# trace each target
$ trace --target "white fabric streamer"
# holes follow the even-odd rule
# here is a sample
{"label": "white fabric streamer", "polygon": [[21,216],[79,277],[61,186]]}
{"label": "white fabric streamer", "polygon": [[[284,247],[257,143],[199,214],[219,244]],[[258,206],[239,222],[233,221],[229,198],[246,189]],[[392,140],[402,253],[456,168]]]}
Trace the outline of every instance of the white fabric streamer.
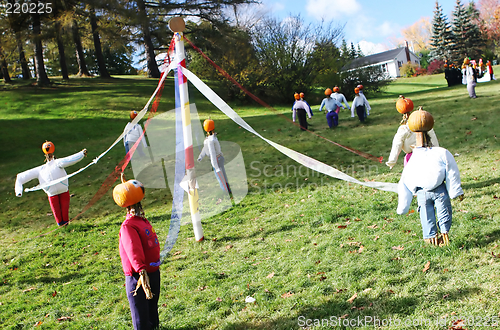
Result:
{"label": "white fabric streamer", "polygon": [[354,183],[377,189],[397,193],[398,191],[396,183],[372,182],[362,182],[332,167],[317,160],[290,149],[265,138],[262,136],[249,125],[227,104],[211,89],[195,75],[187,69],[183,67],[181,69],[183,73],[189,80],[203,95],[226,115],[241,127],[254,134],[287,156],[301,164],[316,171],[335,178]]}
{"label": "white fabric streamer", "polygon": [[[101,158],[119,142],[122,140],[125,133],[122,133],[113,143],[111,146],[97,157],[93,159],[93,161],[84,167],[68,175],[41,185],[40,184],[31,188],[27,188],[23,191],[28,192],[39,190],[45,188],[63,181],[83,171],[92,165],[97,163]],[[137,124],[144,116],[148,110],[150,104],[160,89],[169,72],[173,69],[176,65],[172,62],[168,67],[162,77],[156,89],[144,107],[133,120],[131,123],[133,125]]]}

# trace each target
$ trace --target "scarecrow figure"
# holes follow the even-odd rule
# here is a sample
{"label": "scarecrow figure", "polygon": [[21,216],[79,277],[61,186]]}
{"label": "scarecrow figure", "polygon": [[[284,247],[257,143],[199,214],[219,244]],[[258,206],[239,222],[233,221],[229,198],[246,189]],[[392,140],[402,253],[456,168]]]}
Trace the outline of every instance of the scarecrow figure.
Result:
{"label": "scarecrow figure", "polygon": [[160,259],[160,245],[155,230],[146,218],[141,203],[145,192],[143,184],[136,180],[125,180],[122,172],[121,179],[122,183],[116,186],[113,191],[113,198],[116,204],[127,209],[126,218],[122,224],[119,233],[119,251],[125,278],[126,293],[129,303],[134,330],[145,329],[155,329],[159,327],[158,304],[160,293],[160,273],[158,264]]}
{"label": "scarecrow figure", "polygon": [[[400,125],[393,139],[391,152],[388,160],[385,164],[391,169],[396,165],[399,155],[402,150],[405,152],[404,162],[404,166],[406,166],[412,154],[413,148],[415,148],[416,142],[416,133],[411,131],[408,125],[408,118],[414,107],[412,101],[400,94],[400,97],[396,104],[397,111],[403,115]],[[432,146],[439,147],[439,143],[433,128],[428,133],[431,139]]]}
{"label": "scarecrow figure", "polygon": [[133,125],[132,124],[133,119],[139,114],[135,111],[130,111],[130,118],[131,122],[127,123],[127,124],[124,130],[124,135],[123,140],[126,152],[127,154],[134,144],[140,139],[142,141],[138,145],[137,150],[141,156],[145,156],[143,149],[147,147],[147,145],[144,136],[142,135],[143,131],[141,126],[137,123]]}
{"label": "scarecrow figure", "polygon": [[[340,87],[336,86],[333,88],[333,92],[330,97],[336,100],[341,104],[343,103],[346,106],[344,107],[350,110],[350,107],[345,97],[342,93],[339,93],[339,88]],[[339,113],[340,109],[339,107],[337,110],[337,114]]]}
{"label": "scarecrow figure", "polygon": [[203,127],[207,134],[207,136],[204,141],[204,146],[197,160],[200,162],[205,156],[209,156],[216,177],[222,190],[227,191],[230,195],[231,192],[224,166],[225,160],[223,154],[221,150],[220,144],[214,131],[214,121],[211,119],[206,119],[203,124]]}
{"label": "scarecrow figure", "polygon": [[312,116],[312,112],[310,107],[308,103],[300,99],[300,94],[298,93],[293,94],[296,101],[295,101],[292,107],[293,114],[292,118],[294,123],[296,121],[296,117],[298,117],[300,128],[303,132],[304,131],[308,128],[308,125],[306,115],[306,113],[310,120]]}
{"label": "scarecrow figure", "polygon": [[[51,141],[46,141],[42,146],[42,150],[45,155],[45,159],[46,163],[42,165],[18,174],[15,184],[15,192],[17,197],[21,197],[23,190],[23,184],[36,178],[39,180],[40,186],[50,182],[68,176],[64,168],[75,164],[83,159],[87,153],[86,149],[65,158],[57,159],[54,156],[55,146]],[[69,209],[70,199],[68,178],[60,182],[43,189],[48,196],[49,203],[51,207],[54,217],[58,226],[66,225],[69,221]]]}
{"label": "scarecrow figure", "polygon": [[326,117],[329,128],[336,127],[338,126],[338,112],[341,106],[341,104],[334,98],[330,97],[332,93],[332,90],[328,87],[325,91],[325,96],[327,96],[323,99],[319,109],[319,111],[322,111],[324,107],[326,110]]}
{"label": "scarecrow figure", "polygon": [[[461,185],[460,175],[457,164],[453,156],[447,149],[432,146],[428,132],[433,128],[434,120],[430,113],[420,109],[412,113],[408,120],[408,125],[411,130],[416,133],[416,146],[413,150],[413,155],[402,173],[398,188],[399,195],[397,213],[404,214],[408,212],[413,196],[416,195],[422,228],[424,241],[436,246],[449,245],[449,233],[452,223],[452,208],[450,199],[458,197],[462,200],[464,195]],[[438,225],[441,233],[440,237],[438,233]]]}
{"label": "scarecrow figure", "polygon": [[351,117],[355,117],[354,112],[356,109],[356,113],[358,117],[361,122],[364,122],[366,117],[369,113],[369,109],[370,107],[368,102],[365,97],[361,94],[361,90],[357,87],[354,89],[355,95],[355,97],[352,103],[351,108]]}

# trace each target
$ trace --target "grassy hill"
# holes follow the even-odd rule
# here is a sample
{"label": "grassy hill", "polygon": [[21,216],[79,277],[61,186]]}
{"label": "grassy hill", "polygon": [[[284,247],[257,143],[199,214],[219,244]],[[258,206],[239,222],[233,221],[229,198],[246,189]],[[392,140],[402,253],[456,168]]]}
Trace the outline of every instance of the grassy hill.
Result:
{"label": "grassy hill", "polygon": [[[441,144],[456,156],[466,197],[462,202],[454,200],[450,247],[434,248],[424,244],[415,200],[412,213],[402,216],[396,215],[397,195],[341,181],[305,169],[227,118],[198,92],[190,87],[191,103],[196,104],[201,120],[209,116],[215,120],[219,139],[240,145],[249,182],[249,193],[239,205],[203,221],[205,241],[195,242],[189,217],[185,215],[178,240],[166,262],[161,266],[162,282],[159,312],[162,329],[260,329],[347,328],[347,322],[368,329],[378,325],[390,328],[449,329],[457,319],[468,320],[467,329],[479,329],[488,324],[498,324],[500,305],[498,298],[500,239],[500,150],[498,141],[500,86],[497,81],[477,84],[477,99],[469,99],[465,86],[447,87],[443,75],[396,80],[381,95],[367,95],[373,110],[364,125],[346,111],[340,112],[339,127],[330,131],[323,114],[317,112],[319,105],[312,105],[316,115],[309,121],[314,134],[303,132],[289,122],[291,104],[270,110],[259,106],[232,106],[241,117],[265,137],[321,161],[363,181],[398,182],[402,168],[402,155],[392,171],[383,164],[362,158],[317,136],[387,159],[400,119],[394,104],[401,93],[434,115],[436,133]],[[5,133],[0,136],[2,155],[0,165],[0,279],[0,327],[7,329],[131,329],[131,322],[118,249],[118,231],[126,213],[112,201],[111,190],[70,225],[57,230],[45,192],[30,192],[17,199],[14,194],[15,174],[44,163],[40,145],[47,139],[55,143],[58,158],[88,148],[88,158],[68,170],[69,174],[102,153],[122,132],[131,110],[141,110],[157,86],[157,80],[124,76],[110,80],[88,79],[56,80],[51,88],[37,88],[18,82],[12,85],[0,85],[0,112]],[[76,216],[88,203],[125,154],[121,142],[98,163],[70,180],[70,217]],[[161,241],[167,238],[172,200],[169,189],[148,189],[143,206]],[[168,78],[158,112],[174,109],[173,80]],[[244,303],[248,295],[256,299],[256,303]],[[37,184],[36,180],[24,185],[29,188]],[[130,178],[133,171],[128,167],[125,174]]]}

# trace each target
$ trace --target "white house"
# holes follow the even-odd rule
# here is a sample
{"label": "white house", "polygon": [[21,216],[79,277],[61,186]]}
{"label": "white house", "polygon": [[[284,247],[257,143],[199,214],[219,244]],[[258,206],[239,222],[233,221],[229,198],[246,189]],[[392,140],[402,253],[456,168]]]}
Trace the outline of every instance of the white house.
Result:
{"label": "white house", "polygon": [[407,47],[402,47],[376,54],[371,55],[355,59],[344,69],[353,70],[367,67],[378,66],[383,72],[387,74],[388,78],[396,78],[401,76],[400,69],[402,65],[408,62],[415,64],[420,65],[420,58]]}

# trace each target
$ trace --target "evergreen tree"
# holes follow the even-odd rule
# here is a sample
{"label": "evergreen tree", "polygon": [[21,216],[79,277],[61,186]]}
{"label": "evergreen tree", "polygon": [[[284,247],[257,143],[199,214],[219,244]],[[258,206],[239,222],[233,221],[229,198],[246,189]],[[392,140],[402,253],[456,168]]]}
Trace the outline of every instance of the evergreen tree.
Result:
{"label": "evergreen tree", "polygon": [[430,40],[431,47],[431,51],[429,55],[430,61],[437,60],[442,60],[446,59],[450,57],[450,51],[449,46],[454,44],[453,36],[451,31],[451,27],[446,16],[443,13],[442,7],[439,4],[437,0],[433,18],[432,25],[432,34]]}
{"label": "evergreen tree", "polygon": [[457,0],[455,8],[452,14],[453,15],[452,24],[452,31],[454,36],[455,41],[454,46],[452,50],[452,56],[451,58],[453,62],[460,62],[460,60],[467,56],[468,57],[472,56],[471,52],[474,47],[474,38],[471,19],[469,13],[461,2],[461,0]]}

